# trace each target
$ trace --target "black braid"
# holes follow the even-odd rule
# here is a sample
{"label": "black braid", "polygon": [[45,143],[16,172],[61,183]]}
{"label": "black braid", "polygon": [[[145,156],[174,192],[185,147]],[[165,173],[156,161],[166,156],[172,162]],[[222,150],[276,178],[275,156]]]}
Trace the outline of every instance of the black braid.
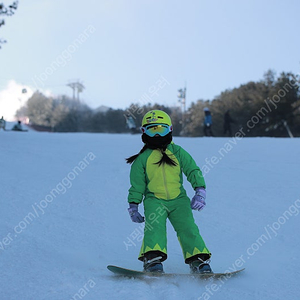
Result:
{"label": "black braid", "polygon": [[165,163],[172,166],[176,166],[177,164],[174,160],[169,157],[165,152],[166,149],[160,149],[162,154],[162,158],[157,162],[154,164],[158,164],[160,166],[164,163]]}
{"label": "black braid", "polygon": [[136,158],[148,148],[146,144],[145,144],[143,148],[141,149],[139,153],[132,156],[128,158],[126,158],[126,163],[131,164],[135,161]]}
{"label": "black braid", "polygon": [[138,154],[136,154],[126,159],[127,164],[132,164],[138,156],[142,153],[147,149],[155,149],[160,150],[162,154],[162,158],[157,162],[154,164],[158,164],[160,166],[164,163],[165,163],[172,166],[176,166],[177,164],[174,160],[169,157],[165,152],[168,144],[170,144],[172,140],[172,132],[169,133],[169,134],[163,137],[158,137],[152,138],[148,136],[144,133],[142,136],[142,140],[145,144]]}

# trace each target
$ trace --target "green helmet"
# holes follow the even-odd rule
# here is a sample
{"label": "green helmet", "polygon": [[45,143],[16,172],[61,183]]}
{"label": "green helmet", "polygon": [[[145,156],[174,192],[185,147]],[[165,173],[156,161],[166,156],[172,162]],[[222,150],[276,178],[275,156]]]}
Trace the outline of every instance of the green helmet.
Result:
{"label": "green helmet", "polygon": [[157,124],[157,123],[161,124],[165,124],[169,126],[172,126],[172,124],[170,116],[165,112],[161,110],[151,110],[145,114],[142,120],[142,126],[144,126],[152,124]]}

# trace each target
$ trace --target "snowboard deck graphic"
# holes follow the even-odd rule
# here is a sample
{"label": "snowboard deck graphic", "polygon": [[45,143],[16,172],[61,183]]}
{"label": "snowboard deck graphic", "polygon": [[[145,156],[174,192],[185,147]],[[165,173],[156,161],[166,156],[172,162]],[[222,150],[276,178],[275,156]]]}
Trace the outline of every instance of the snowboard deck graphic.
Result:
{"label": "snowboard deck graphic", "polygon": [[206,273],[202,274],[180,273],[155,273],[139,271],[120,267],[112,265],[108,265],[107,268],[112,272],[117,275],[119,275],[127,277],[141,277],[139,278],[146,277],[174,277],[178,276],[183,277],[192,277],[204,279],[211,278],[219,278],[225,276],[230,278],[231,276],[235,275],[244,270],[245,270],[245,268],[238,270],[230,272],[220,273]]}

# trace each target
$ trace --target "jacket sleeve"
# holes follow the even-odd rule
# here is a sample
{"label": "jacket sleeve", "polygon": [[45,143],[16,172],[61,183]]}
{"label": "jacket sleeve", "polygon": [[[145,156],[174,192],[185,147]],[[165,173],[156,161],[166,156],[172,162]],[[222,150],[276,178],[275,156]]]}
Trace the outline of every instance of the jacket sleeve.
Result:
{"label": "jacket sleeve", "polygon": [[191,184],[194,190],[197,187],[202,187],[206,188],[206,186],[204,178],[202,173],[200,169],[190,154],[182,148],[180,148],[181,165],[183,173],[186,175],[187,179]]}
{"label": "jacket sleeve", "polygon": [[137,158],[133,163],[131,167],[130,176],[130,182],[131,186],[129,190],[128,198],[128,202],[130,203],[134,203],[139,204],[142,202],[144,194],[145,194],[146,186],[146,179],[145,168],[140,157],[137,157]]}

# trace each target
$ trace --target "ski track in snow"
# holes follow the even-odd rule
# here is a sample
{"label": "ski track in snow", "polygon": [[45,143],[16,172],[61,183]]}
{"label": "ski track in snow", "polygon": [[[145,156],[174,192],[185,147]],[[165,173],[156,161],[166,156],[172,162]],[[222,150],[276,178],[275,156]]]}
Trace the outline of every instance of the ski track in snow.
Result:
{"label": "ski track in snow", "polygon": [[[221,155],[219,151],[228,142],[229,138],[174,138],[174,142],[189,151],[200,167],[206,170],[207,196],[207,207],[201,212],[194,212],[194,216],[208,247],[213,254],[211,265],[214,271],[219,272],[245,267],[246,271],[225,281],[212,280],[200,281],[194,278],[148,278],[144,280],[116,277],[106,269],[108,263],[139,270],[143,267],[137,259],[141,242],[142,225],[132,223],[127,212],[127,196],[130,166],[125,163],[125,158],[138,152],[142,146],[139,135],[69,133],[65,134],[28,132],[0,132],[1,203],[0,214],[0,300],[11,300],[112,299],[173,299],[297,299],[300,293],[299,279],[300,275],[299,253],[300,239],[296,229],[300,228],[300,206],[299,169],[300,139],[244,138],[233,143],[231,150]],[[190,268],[184,264],[180,247],[173,228],[168,223],[168,259],[164,264],[165,272],[188,273]],[[185,187],[190,197],[194,195],[191,188],[185,181]],[[218,164],[211,163],[214,156],[218,158]],[[139,235],[132,241],[134,233]]]}

